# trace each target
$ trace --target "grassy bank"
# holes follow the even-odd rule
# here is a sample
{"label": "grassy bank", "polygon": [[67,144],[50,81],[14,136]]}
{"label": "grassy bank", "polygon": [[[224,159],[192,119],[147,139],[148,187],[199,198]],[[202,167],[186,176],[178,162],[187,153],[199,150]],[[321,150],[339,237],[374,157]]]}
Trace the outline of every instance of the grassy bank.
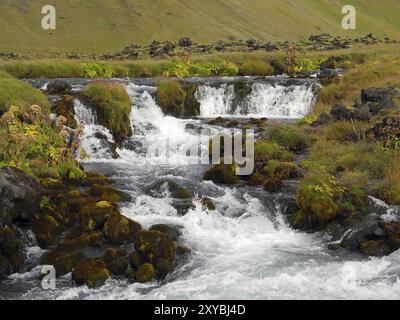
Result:
{"label": "grassy bank", "polygon": [[[46,77],[50,78],[61,77],[79,77],[100,78],[123,77],[162,77],[179,76],[183,77],[196,76],[267,75],[281,74],[287,72],[286,55],[285,51],[271,52],[258,51],[245,53],[241,52],[231,53],[220,53],[204,55],[195,55],[191,57],[153,60],[152,59],[117,61],[91,61],[58,59],[24,60],[0,62],[0,69],[18,78],[25,78]],[[303,72],[319,68],[321,64],[330,59],[340,57],[340,62],[336,63],[336,67],[342,67],[349,70],[366,61],[376,61],[376,57],[381,57],[384,62],[385,56],[389,63],[393,53],[400,50],[400,44],[383,44],[371,46],[361,46],[350,49],[321,52],[306,51],[298,53],[295,66],[297,71]],[[364,71],[377,72],[371,66],[366,66]],[[360,78],[358,83],[362,83],[362,78]],[[337,90],[332,87],[332,91]]]}

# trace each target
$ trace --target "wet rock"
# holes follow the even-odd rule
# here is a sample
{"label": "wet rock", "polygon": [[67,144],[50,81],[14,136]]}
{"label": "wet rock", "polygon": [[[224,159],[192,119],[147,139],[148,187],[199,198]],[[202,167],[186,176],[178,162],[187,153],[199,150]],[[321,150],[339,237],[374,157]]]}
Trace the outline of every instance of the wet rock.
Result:
{"label": "wet rock", "polygon": [[154,225],[148,230],[153,231],[157,231],[166,235],[170,237],[173,241],[177,241],[182,234],[183,234],[181,230],[183,228],[182,226],[174,225],[160,224],[156,224],[158,225]]}
{"label": "wet rock", "polygon": [[77,265],[80,262],[85,258],[84,254],[80,251],[65,252],[61,251],[54,251],[43,254],[40,260],[40,264],[45,265],[53,265],[56,271],[56,277],[60,277],[72,271]]}
{"label": "wet rock", "polygon": [[115,214],[105,222],[103,230],[104,233],[109,242],[110,243],[116,245],[120,245],[134,242],[141,227],[140,224],[130,219],[118,214]]}
{"label": "wet rock", "polygon": [[158,231],[146,231],[143,230],[139,231],[135,240],[135,247],[141,258],[145,262],[149,262],[155,267],[158,279],[164,279],[168,273],[172,270],[172,266],[173,260],[175,256],[176,248],[174,243],[170,237]]}
{"label": "wet rock", "polygon": [[94,185],[90,190],[90,195],[97,197],[100,197],[102,200],[107,201],[111,203],[124,202],[128,202],[131,200],[131,196],[127,193],[107,186],[98,185]]}
{"label": "wet rock", "polygon": [[58,116],[63,116],[67,119],[66,125],[71,128],[77,128],[77,123],[75,119],[74,103],[74,99],[72,96],[66,95],[65,95],[62,100],[58,101],[53,110],[57,115]]}
{"label": "wet rock", "polygon": [[70,94],[72,89],[71,85],[61,80],[56,80],[52,82],[50,82],[47,86],[47,93],[51,94],[62,95],[66,94]]}
{"label": "wet rock", "polygon": [[75,251],[82,251],[90,247],[95,248],[101,248],[103,244],[103,234],[100,232],[88,232],[90,233],[85,233],[77,235],[67,239],[65,239],[58,243],[57,248],[58,251],[66,252]]}
{"label": "wet rock", "polygon": [[107,150],[107,154],[111,155],[111,158],[114,159],[118,159],[119,157],[119,155],[117,151],[118,146],[116,143],[112,142],[109,141],[107,136],[105,134],[98,132],[97,131],[94,135],[94,137],[98,139],[100,143],[100,145],[98,149],[97,147],[93,148],[94,153],[95,152],[98,150]]}
{"label": "wet rock", "polygon": [[19,169],[12,167],[4,167],[0,169],[0,227],[5,223],[9,224],[15,220],[30,220],[33,216],[33,215],[39,211],[41,196],[41,189],[39,184],[33,177],[29,176]]}
{"label": "wet rock", "polygon": [[203,179],[206,180],[210,180],[214,182],[214,183],[229,184],[236,184],[238,181],[236,174],[235,166],[231,164],[218,164],[208,169],[204,174]]}
{"label": "wet rock", "polygon": [[129,263],[129,257],[126,249],[118,249],[111,248],[107,249],[103,256],[102,260],[105,262],[108,269],[113,275],[120,275],[124,274],[128,267]]}
{"label": "wet rock", "polygon": [[202,197],[201,199],[201,203],[203,207],[211,211],[217,210],[216,209],[216,207],[213,201],[208,197]]}
{"label": "wet rock", "polygon": [[167,194],[170,194],[171,197],[178,199],[190,199],[194,196],[193,195],[190,190],[186,189],[188,188],[183,187],[178,183],[171,180],[162,179],[153,183],[147,187],[147,192],[151,194],[152,196],[157,197],[163,197]]}
{"label": "wet rock", "polygon": [[155,271],[153,265],[149,264],[150,263],[145,263],[140,267],[136,273],[136,280],[141,283],[145,283],[153,281],[155,278]]}
{"label": "wet rock", "polygon": [[48,214],[41,214],[33,220],[32,227],[34,233],[37,240],[41,248],[46,248],[52,245],[56,242],[58,236],[61,232],[63,230],[63,226],[52,216]]}
{"label": "wet rock", "polygon": [[354,251],[358,251],[363,243],[367,241],[374,241],[383,240],[385,237],[385,233],[384,229],[376,225],[372,225],[363,229],[349,234],[342,240],[341,245],[344,248]]}
{"label": "wet rock", "polygon": [[72,279],[79,285],[86,285],[91,288],[95,288],[104,285],[105,281],[111,277],[111,274],[107,268],[105,263],[101,259],[87,258],[80,262],[74,269],[72,273]]}
{"label": "wet rock", "polygon": [[24,255],[22,251],[22,247],[21,242],[16,232],[11,228],[11,227],[7,226],[0,229],[0,279],[4,276],[18,271],[22,265],[24,261]]}
{"label": "wet rock", "polygon": [[209,122],[208,124],[213,125],[224,125],[228,120],[225,119],[221,117],[218,117],[214,119]]}
{"label": "wet rock", "polygon": [[142,264],[141,258],[139,254],[136,252],[132,252],[130,256],[130,265],[133,270],[136,271],[139,269]]}

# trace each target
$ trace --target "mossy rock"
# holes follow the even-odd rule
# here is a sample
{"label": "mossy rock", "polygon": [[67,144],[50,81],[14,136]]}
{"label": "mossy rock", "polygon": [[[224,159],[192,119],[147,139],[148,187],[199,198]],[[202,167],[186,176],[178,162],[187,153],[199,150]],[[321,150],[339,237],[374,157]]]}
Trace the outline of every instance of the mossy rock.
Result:
{"label": "mossy rock", "polygon": [[45,265],[53,265],[56,271],[56,277],[60,277],[71,272],[75,268],[77,264],[85,258],[85,255],[80,251],[65,252],[61,251],[51,251],[53,252],[48,252],[43,255],[40,259],[40,264]]}
{"label": "mossy rock", "polygon": [[268,132],[271,139],[273,141],[293,152],[299,153],[303,152],[308,148],[309,144],[306,134],[298,127],[293,125],[281,125],[270,128]]}
{"label": "mossy rock", "polygon": [[89,247],[96,248],[101,247],[103,243],[103,234],[100,232],[91,232],[89,233],[84,233],[78,236],[69,239],[65,239],[60,242],[57,246],[57,250],[63,252],[76,251],[83,250]]}
{"label": "mossy rock", "polygon": [[294,222],[294,226],[301,229],[314,230],[322,229],[325,225],[336,218],[340,210],[340,200],[342,199],[344,191],[336,182],[334,178],[326,174],[317,172],[310,174],[301,182],[298,188],[296,201],[300,211],[296,216]]}
{"label": "mossy rock", "polygon": [[79,166],[74,163],[64,163],[58,167],[58,173],[64,182],[70,184],[79,185],[86,179],[86,175],[84,171],[78,167]]}
{"label": "mossy rock", "polygon": [[264,140],[259,140],[255,145],[255,162],[262,162],[266,163],[272,159],[280,161],[289,162],[293,162],[294,158],[293,154],[286,150],[281,146],[275,142]]}
{"label": "mossy rock", "polygon": [[130,262],[131,268],[135,271],[137,271],[140,267],[142,264],[141,258],[139,254],[136,252],[132,252],[130,256]]}
{"label": "mossy rock", "polygon": [[86,180],[89,184],[90,186],[97,185],[104,186],[112,183],[112,180],[107,177],[103,175],[98,174],[93,172],[86,172]]}
{"label": "mossy rock", "polygon": [[178,240],[182,235],[183,234],[181,230],[184,227],[177,225],[157,224],[152,226],[151,225],[150,231],[158,231],[168,236],[174,241]]}
{"label": "mossy rock", "polygon": [[114,275],[120,275],[124,274],[128,267],[130,261],[129,258],[128,253],[126,249],[120,249],[108,248],[104,254],[102,259],[106,264],[106,265],[110,272]]}
{"label": "mossy rock", "polygon": [[14,272],[13,267],[11,263],[8,258],[1,255],[0,256],[0,280],[13,273]]}
{"label": "mossy rock", "polygon": [[153,281],[155,278],[155,271],[153,265],[149,263],[145,263],[140,267],[136,273],[136,280],[141,283],[145,283]]}
{"label": "mossy rock", "polygon": [[60,193],[64,193],[69,191],[70,189],[71,188],[62,181],[63,180],[51,178],[48,178],[40,180],[40,185],[42,186],[44,195],[55,196],[59,195]]}
{"label": "mossy rock", "polygon": [[165,192],[167,191],[170,193],[171,197],[179,199],[189,199],[193,197],[193,195],[191,191],[185,187],[182,186],[178,183],[174,181],[166,179],[160,179],[151,184],[147,187],[147,192],[153,196],[154,197],[164,197]]}
{"label": "mossy rock", "polygon": [[[9,273],[18,271],[22,265],[24,261],[24,255],[22,251],[21,243],[18,236],[14,230],[8,226],[4,226],[6,227],[0,228],[0,256],[4,257],[3,261],[4,275],[8,269]],[[0,277],[2,273],[0,270]]]}
{"label": "mossy rock", "polygon": [[216,210],[216,207],[213,201],[208,197],[202,197],[200,201],[201,201],[202,206],[210,211],[212,211]]}
{"label": "mossy rock", "polygon": [[109,218],[114,215],[118,215],[120,214],[116,206],[103,206],[99,207],[97,203],[91,202],[84,205],[77,216],[77,221],[82,230],[87,231],[98,230],[102,230],[105,222]]}
{"label": "mossy rock", "polygon": [[250,178],[247,183],[250,186],[258,186],[262,185],[267,178],[267,177],[262,174],[258,173],[256,173],[252,175],[251,174]]}
{"label": "mossy rock", "polygon": [[116,142],[119,143],[130,137],[133,133],[130,121],[131,107],[131,100],[124,86],[121,84],[97,81],[88,85],[82,92],[82,99],[90,103],[96,110],[98,118],[100,124],[108,128],[113,135]]}
{"label": "mossy rock", "polygon": [[91,288],[95,288],[104,285],[105,281],[111,277],[111,274],[106,265],[105,262],[100,259],[90,258],[86,258],[86,259],[78,263],[74,269],[72,273],[72,279],[79,285],[86,285]]}
{"label": "mossy rock", "polygon": [[124,244],[131,243],[136,239],[138,234],[141,229],[141,225],[134,221],[119,214],[115,214],[109,218],[104,224],[103,231],[109,243],[116,245],[120,245]]}
{"label": "mossy rock", "polygon": [[78,125],[75,119],[74,103],[74,99],[72,96],[66,95],[65,95],[62,100],[58,101],[55,107],[54,108],[54,112],[59,116],[63,116],[67,119],[66,125],[71,128],[77,128]]}
{"label": "mossy rock", "polygon": [[41,214],[33,220],[33,231],[37,240],[41,248],[46,248],[52,245],[56,242],[58,236],[61,232],[63,230],[63,226],[52,216],[47,214]]}
{"label": "mossy rock", "polygon": [[369,240],[371,241],[366,241],[362,243],[360,247],[360,251],[364,254],[368,256],[373,256],[380,257],[385,256],[391,253],[389,246],[385,244],[385,241]]}
{"label": "mossy rock", "polygon": [[218,164],[208,169],[204,174],[203,179],[206,180],[210,180],[214,182],[214,183],[229,184],[235,184],[239,181],[236,175],[236,170],[235,165],[231,164]]}
{"label": "mossy rock", "polygon": [[113,203],[128,201],[132,200],[131,199],[130,195],[122,191],[106,186],[99,185],[95,185],[91,187],[90,192],[91,195],[97,197],[101,198],[102,201],[106,201],[112,204]]}
{"label": "mossy rock", "polygon": [[141,258],[143,262],[148,262],[154,265],[156,268],[158,278],[163,279],[170,270],[175,256],[176,248],[174,243],[172,239],[168,236],[158,231],[148,231],[143,230],[139,231],[135,240],[135,247]]}
{"label": "mossy rock", "polygon": [[173,116],[178,117],[194,117],[200,115],[200,104],[195,98],[195,93],[197,89],[197,85],[174,80],[157,80],[157,86],[156,101],[162,110],[164,114]]}

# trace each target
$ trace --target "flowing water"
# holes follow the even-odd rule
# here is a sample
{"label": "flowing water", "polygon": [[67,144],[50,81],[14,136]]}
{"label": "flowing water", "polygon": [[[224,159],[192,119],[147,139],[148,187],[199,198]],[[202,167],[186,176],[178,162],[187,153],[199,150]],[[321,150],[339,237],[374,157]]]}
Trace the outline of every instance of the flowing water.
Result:
{"label": "flowing water", "polygon": [[[128,92],[132,99],[133,107],[131,119],[135,134],[119,151],[120,159],[112,159],[95,133],[100,132],[111,143],[113,138],[106,128],[97,125],[95,112],[79,101],[75,101],[76,120],[85,127],[81,145],[92,159],[83,163],[87,169],[104,173],[114,179],[117,187],[130,193],[133,201],[121,205],[121,212],[146,227],[160,223],[164,223],[183,226],[183,235],[180,242],[192,250],[187,260],[183,261],[162,283],[138,284],[116,279],[108,281],[104,287],[97,289],[90,289],[73,285],[68,275],[58,280],[56,291],[46,291],[41,288],[37,278],[40,267],[24,274],[14,275],[0,286],[0,296],[11,298],[104,299],[346,299],[377,299],[400,298],[400,251],[383,258],[365,258],[356,254],[326,249],[330,239],[317,234],[308,234],[291,229],[285,222],[282,207],[286,198],[293,198],[294,182],[287,185],[284,192],[273,195],[259,188],[241,188],[217,185],[209,181],[202,181],[202,174],[207,167],[186,156],[186,150],[200,141],[194,128],[200,128],[211,136],[221,128],[207,125],[204,119],[181,119],[165,116],[154,100],[155,87],[150,83],[140,83],[133,81],[125,81]],[[279,118],[297,118],[307,114],[312,107],[314,96],[313,83],[300,83],[286,85],[261,82],[252,83],[253,90],[245,100],[237,101],[231,82],[217,86],[204,83],[199,86],[196,96],[201,103],[201,116],[207,118],[222,115],[241,117],[248,115]],[[196,195],[194,206],[182,217],[168,189],[168,181],[177,182],[193,191]],[[203,208],[198,199],[202,196],[209,196],[215,203],[218,210],[210,212]],[[163,192],[157,193],[149,191],[156,180],[165,182]],[[33,258],[42,252],[39,248],[33,246],[27,250]],[[165,151],[157,156],[149,151],[154,146]],[[207,153],[207,143],[199,151]]]}

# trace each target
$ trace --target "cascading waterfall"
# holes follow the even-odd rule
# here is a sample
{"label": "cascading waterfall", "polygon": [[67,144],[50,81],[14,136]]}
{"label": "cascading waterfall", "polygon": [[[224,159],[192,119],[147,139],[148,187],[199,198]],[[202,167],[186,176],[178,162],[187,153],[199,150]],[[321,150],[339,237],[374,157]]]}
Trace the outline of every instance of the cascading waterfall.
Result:
{"label": "cascading waterfall", "polygon": [[74,102],[75,119],[80,127],[82,128],[82,133],[80,137],[80,150],[83,150],[92,160],[97,159],[112,159],[112,154],[110,148],[110,144],[114,143],[113,136],[107,128],[98,124],[96,112],[94,109],[83,104],[79,99],[75,99]]}
{"label": "cascading waterfall", "polygon": [[311,111],[315,98],[316,83],[311,83],[288,85],[274,84],[257,82],[250,85],[250,93],[238,99],[233,83],[229,85],[225,84],[217,87],[205,84],[200,85],[196,93],[197,100],[201,103],[200,110],[202,117],[230,116],[280,118],[300,118],[306,115]]}

